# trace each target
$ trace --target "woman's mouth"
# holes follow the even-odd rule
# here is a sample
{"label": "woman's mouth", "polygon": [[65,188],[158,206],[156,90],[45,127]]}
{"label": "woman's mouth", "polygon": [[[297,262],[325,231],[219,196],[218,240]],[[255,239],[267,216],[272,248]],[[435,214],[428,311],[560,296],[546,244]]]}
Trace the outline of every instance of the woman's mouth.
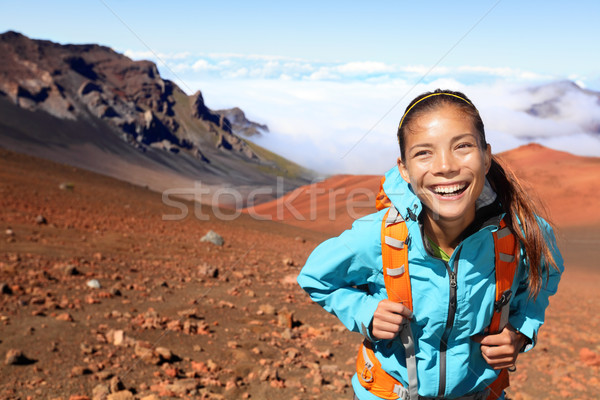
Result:
{"label": "woman's mouth", "polygon": [[448,198],[458,196],[464,192],[469,185],[465,181],[460,183],[453,184],[447,185],[436,185],[431,187],[432,191],[439,196]]}

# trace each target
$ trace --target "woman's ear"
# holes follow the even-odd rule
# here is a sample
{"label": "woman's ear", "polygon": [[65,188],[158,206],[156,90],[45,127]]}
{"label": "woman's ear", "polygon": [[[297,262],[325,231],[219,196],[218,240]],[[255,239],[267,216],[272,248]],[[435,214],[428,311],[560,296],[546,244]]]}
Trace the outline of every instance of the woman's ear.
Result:
{"label": "woman's ear", "polygon": [[398,168],[401,175],[404,180],[408,183],[410,183],[410,180],[407,168],[406,167],[406,166],[400,157],[398,157],[397,162]]}

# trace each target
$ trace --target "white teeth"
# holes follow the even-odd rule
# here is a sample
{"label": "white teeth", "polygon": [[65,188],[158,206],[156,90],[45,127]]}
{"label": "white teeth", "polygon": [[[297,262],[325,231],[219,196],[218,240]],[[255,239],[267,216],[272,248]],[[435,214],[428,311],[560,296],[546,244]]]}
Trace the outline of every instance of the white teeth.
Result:
{"label": "white teeth", "polygon": [[459,184],[444,186],[438,186],[434,187],[434,191],[439,194],[447,194],[456,192],[462,190],[467,185],[463,183],[464,184]]}

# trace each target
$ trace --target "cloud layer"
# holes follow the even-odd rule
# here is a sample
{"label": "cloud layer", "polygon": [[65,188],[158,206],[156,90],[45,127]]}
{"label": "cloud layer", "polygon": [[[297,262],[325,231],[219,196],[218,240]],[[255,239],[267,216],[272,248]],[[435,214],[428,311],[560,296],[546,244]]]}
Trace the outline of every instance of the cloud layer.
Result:
{"label": "cloud layer", "polygon": [[[194,56],[188,53],[170,54],[135,53],[128,51],[126,55],[134,59],[152,59],[157,63],[163,76],[176,82],[186,91],[202,90],[207,105],[214,109],[237,106],[243,109],[249,118],[269,126],[271,133],[256,142],[301,164],[325,173],[381,173],[393,165],[398,154],[395,136],[397,125],[407,104],[418,94],[438,87],[464,91],[478,107],[486,125],[487,136],[495,152],[507,150],[531,141],[576,154],[600,156],[600,112],[599,97],[568,82],[556,82],[558,78],[505,67],[492,68],[480,66],[445,67],[399,66],[371,61],[360,61],[341,63],[326,63],[273,56],[229,54],[213,54]],[[570,77],[583,86],[582,77]]]}

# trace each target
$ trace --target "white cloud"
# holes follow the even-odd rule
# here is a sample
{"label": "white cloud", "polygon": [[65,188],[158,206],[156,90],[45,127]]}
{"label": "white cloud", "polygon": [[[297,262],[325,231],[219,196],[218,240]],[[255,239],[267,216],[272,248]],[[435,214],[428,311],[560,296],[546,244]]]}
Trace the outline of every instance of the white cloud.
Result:
{"label": "white cloud", "polygon": [[[188,91],[202,90],[209,108],[218,109],[240,106],[251,120],[267,124],[272,132],[257,140],[260,144],[306,166],[328,173],[382,173],[393,164],[398,152],[395,135],[398,122],[410,100],[420,93],[440,87],[464,91],[478,107],[486,125],[487,136],[495,151],[503,151],[534,140],[546,145],[579,154],[600,156],[600,135],[590,132],[600,126],[600,107],[597,99],[581,91],[559,92],[565,88],[559,84],[532,91],[532,86],[550,82],[552,77],[506,67],[466,66],[454,67],[440,66],[433,68],[426,66],[397,66],[371,61],[329,63],[274,56],[233,54],[207,54],[203,55],[173,54],[167,57],[170,70],[158,64],[164,78],[173,79],[171,70],[186,83],[182,86]],[[525,112],[533,105],[551,101],[559,111],[545,119]],[[129,57],[154,58],[147,52],[128,52]],[[427,79],[414,85],[427,72]],[[584,82],[585,77],[575,77]]]}
{"label": "white cloud", "polygon": [[454,79],[442,78],[426,84],[420,84],[413,88],[411,82],[399,80],[381,82],[297,80],[286,81],[269,79],[205,82],[202,88],[208,106],[214,108],[241,107],[249,117],[269,126],[270,132],[256,142],[299,163],[326,173],[366,173],[379,174],[391,167],[398,154],[396,136],[396,126],[409,101],[422,92],[440,87],[460,90],[466,93],[479,108],[486,125],[487,136],[495,152],[504,151],[534,140],[546,145],[579,154],[600,156],[600,137],[587,134],[581,125],[598,113],[598,107],[585,107],[581,104],[564,105],[568,117],[555,119],[538,118],[522,111],[538,99],[523,94],[524,84],[503,82],[479,84],[465,84]]}
{"label": "white cloud", "polygon": [[204,59],[199,59],[190,67],[195,71],[200,72],[205,71],[218,70],[222,68],[222,66],[217,66],[212,64],[208,61]]}

